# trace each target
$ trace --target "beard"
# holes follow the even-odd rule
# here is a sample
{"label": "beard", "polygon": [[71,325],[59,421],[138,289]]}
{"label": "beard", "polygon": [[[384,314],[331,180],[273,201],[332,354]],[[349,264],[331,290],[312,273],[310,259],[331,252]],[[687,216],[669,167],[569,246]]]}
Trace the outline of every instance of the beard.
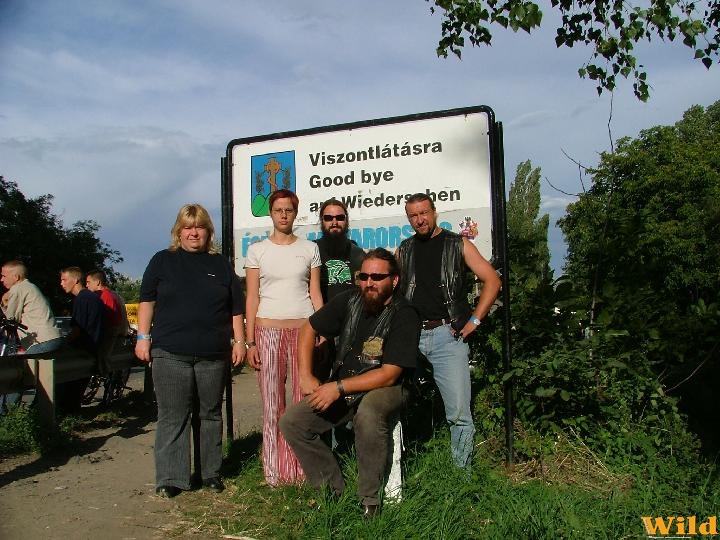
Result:
{"label": "beard", "polygon": [[328,255],[332,258],[339,258],[344,256],[347,246],[348,239],[347,238],[347,228],[343,228],[342,230],[335,229],[331,230],[323,230],[323,238]]}
{"label": "beard", "polygon": [[393,291],[392,285],[384,287],[380,286],[375,286],[372,288],[366,288],[362,290],[364,311],[369,314],[376,315],[384,309],[386,302],[392,295]]}

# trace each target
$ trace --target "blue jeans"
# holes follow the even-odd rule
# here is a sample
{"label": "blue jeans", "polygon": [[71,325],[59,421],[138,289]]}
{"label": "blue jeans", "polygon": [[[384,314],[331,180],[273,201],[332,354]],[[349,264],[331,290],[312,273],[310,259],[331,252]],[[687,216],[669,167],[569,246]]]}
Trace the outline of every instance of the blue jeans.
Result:
{"label": "blue jeans", "polygon": [[196,392],[199,403],[201,476],[203,480],[218,477],[222,459],[222,404],[229,357],[224,359],[172,354],[161,349],[152,349],[152,373],[158,408],[155,449],[156,486],[173,486],[183,489],[190,489],[190,437],[193,402]]}
{"label": "blue jeans", "polygon": [[26,349],[25,354],[37,354],[51,352],[55,352],[63,346],[65,342],[65,338],[61,337],[57,337],[40,343],[33,344]]}
{"label": "blue jeans", "polygon": [[450,325],[443,325],[430,330],[421,330],[419,348],[422,354],[426,356],[433,368],[433,375],[443,400],[446,418],[450,426],[452,460],[459,467],[470,466],[474,442],[475,429],[471,409],[471,391],[469,361],[469,345],[461,340],[457,341],[452,334]]}

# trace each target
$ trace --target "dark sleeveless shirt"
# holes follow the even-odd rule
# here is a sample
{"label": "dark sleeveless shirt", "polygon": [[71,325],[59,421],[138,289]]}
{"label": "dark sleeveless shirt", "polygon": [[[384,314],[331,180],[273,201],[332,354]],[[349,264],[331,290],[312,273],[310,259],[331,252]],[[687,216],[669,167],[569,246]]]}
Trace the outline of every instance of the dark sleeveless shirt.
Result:
{"label": "dark sleeveless shirt", "polygon": [[418,237],[415,241],[415,276],[416,284],[412,300],[413,307],[415,306],[423,320],[448,318],[448,312],[444,299],[442,288],[441,265],[443,245],[446,232],[444,230],[435,236],[426,240]]}

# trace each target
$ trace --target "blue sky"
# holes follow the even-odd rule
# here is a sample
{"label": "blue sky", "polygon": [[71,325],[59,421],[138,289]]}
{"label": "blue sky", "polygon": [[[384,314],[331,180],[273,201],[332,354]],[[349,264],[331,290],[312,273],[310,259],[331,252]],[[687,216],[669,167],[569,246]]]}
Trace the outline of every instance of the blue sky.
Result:
{"label": "blue sky", "polygon": [[[25,196],[55,195],[54,210],[68,226],[78,220],[93,219],[101,226],[100,237],[125,258],[117,269],[132,277],[140,277],[152,253],[166,246],[177,209],[185,202],[198,201],[210,209],[220,229],[220,161],[229,140],[263,134],[475,105],[491,106],[504,128],[505,164],[508,188],[519,163],[529,158],[544,173],[542,210],[555,222],[573,198],[553,189],[550,184],[570,194],[582,191],[578,168],[565,154],[588,166],[597,164],[599,153],[609,150],[610,95],[597,96],[594,83],[577,78],[577,68],[591,58],[588,48],[555,49],[553,15],[546,12],[544,29],[531,36],[495,29],[493,47],[466,48],[462,60],[435,56],[441,21],[424,0],[342,2],[335,0],[149,0],[145,1],[0,0],[0,174],[18,183]],[[612,101],[612,136],[634,136],[650,126],[675,123],[692,104],[707,106],[720,98],[720,69],[707,71],[684,46],[657,41],[636,51],[649,73],[652,95],[648,104],[635,99],[629,82],[621,81]],[[554,268],[561,268],[564,249],[560,232],[550,231]]]}

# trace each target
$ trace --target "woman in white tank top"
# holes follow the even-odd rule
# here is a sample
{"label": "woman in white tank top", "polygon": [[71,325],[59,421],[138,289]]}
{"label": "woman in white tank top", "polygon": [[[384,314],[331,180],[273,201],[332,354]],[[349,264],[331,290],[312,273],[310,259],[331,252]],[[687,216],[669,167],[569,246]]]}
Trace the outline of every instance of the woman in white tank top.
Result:
{"label": "woman in white tank top", "polygon": [[286,395],[285,383],[289,372],[292,379],[292,403],[302,400],[298,377],[297,360],[297,339],[299,329],[311,314],[323,305],[320,284],[320,259],[317,244],[293,235],[293,226],[299,203],[297,196],[291,190],[277,190],[269,196],[269,207],[274,229],[269,238],[251,245],[248,250],[245,266],[247,291],[246,313],[248,342],[247,362],[257,371],[263,406],[263,439],[262,460],[266,482],[271,486],[296,483],[304,479],[304,473],[297,459],[278,428],[278,422],[285,409]]}

